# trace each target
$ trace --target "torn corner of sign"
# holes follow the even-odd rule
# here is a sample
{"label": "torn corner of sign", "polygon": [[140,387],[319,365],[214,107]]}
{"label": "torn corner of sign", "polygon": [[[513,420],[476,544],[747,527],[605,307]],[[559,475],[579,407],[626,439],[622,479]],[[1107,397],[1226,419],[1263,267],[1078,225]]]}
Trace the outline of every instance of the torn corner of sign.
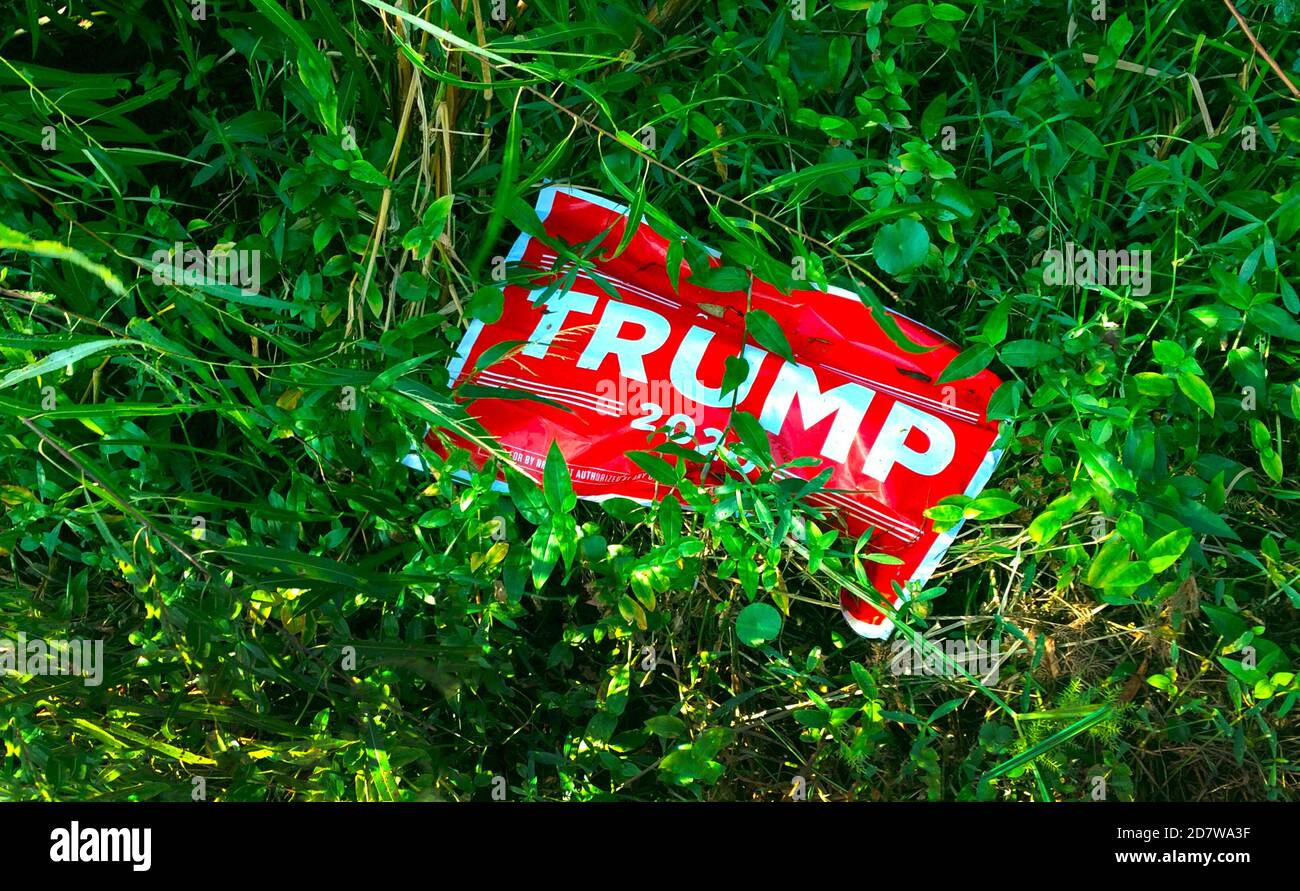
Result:
{"label": "torn corner of sign", "polygon": [[[753,277],[725,292],[695,284],[692,267],[645,220],[629,221],[627,209],[592,194],[559,185],[542,189],[535,209],[548,238],[518,235],[505,262],[529,273],[503,287],[503,310],[496,322],[471,321],[447,369],[451,387],[473,381],[476,395],[466,408],[519,469],[539,480],[552,442],[565,456],[576,495],[593,501],[618,496],[651,503],[672,493],[629,457],[671,441],[708,456],[738,440],[732,413],[748,413],[767,438],[776,478],[824,478],[804,499],[810,508],[855,538],[870,530],[872,550],[888,556],[867,566],[869,585],[894,608],[929,579],[959,529],[936,532],[924,512],[949,495],[977,496],[998,464],[999,423],[988,418],[989,400],[1001,381],[987,369],[961,381],[938,382],[958,349],[932,330],[890,311],[892,324],[922,350],[901,348],[857,294],[830,286],[787,291]],[[840,603],[849,627],[866,638],[886,638],[894,627],[885,613],[846,589]],[[465,449],[480,464],[490,456],[483,445],[448,430],[426,435],[426,445],[442,455],[448,445]],[[779,336],[754,337],[753,318],[777,323]],[[581,264],[556,255],[555,243],[585,255]],[[688,467],[686,478],[703,487],[716,480]],[[740,460],[738,472],[756,477],[763,470]],[[403,462],[427,470],[417,450]]]}

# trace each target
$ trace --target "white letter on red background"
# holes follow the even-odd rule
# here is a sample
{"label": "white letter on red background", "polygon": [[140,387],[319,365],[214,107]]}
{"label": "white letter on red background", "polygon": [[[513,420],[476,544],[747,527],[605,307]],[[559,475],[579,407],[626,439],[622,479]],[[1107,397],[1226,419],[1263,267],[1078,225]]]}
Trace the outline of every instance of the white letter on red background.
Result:
{"label": "white letter on red background", "polygon": [[[883,483],[895,464],[899,464],[918,474],[932,476],[944,470],[955,455],[955,438],[951,429],[941,420],[902,402],[895,402],[864,464],[864,471],[872,478]],[[912,429],[920,428],[929,441],[926,451],[918,452],[904,445]]]}
{"label": "white letter on red background", "polygon": [[[651,310],[611,300],[604,309],[595,331],[577,363],[580,368],[597,369],[611,353],[617,355],[621,377],[648,383],[643,357],[664,345],[671,332],[670,324],[661,315]],[[639,337],[628,339],[620,336],[624,324],[629,322],[643,327],[644,331]]]}
{"label": "white letter on red background", "polygon": [[745,345],[743,356],[748,365],[748,375],[733,393],[722,394],[721,388],[709,388],[702,385],[698,379],[699,370],[704,354],[715,332],[693,325],[678,348],[670,369],[670,381],[685,398],[704,405],[719,408],[731,406],[733,398],[737,404],[743,401],[754,383],[763,360],[768,356],[767,352],[751,345]]}
{"label": "white letter on red background", "polygon": [[847,383],[822,393],[813,369],[794,363],[784,362],[766,399],[759,418],[760,425],[771,434],[778,435],[797,395],[805,430],[834,413],[836,417],[821,451],[822,456],[841,463],[847,460],[849,448],[855,439],[875,392],[854,383]]}
{"label": "white letter on red background", "polygon": [[[543,315],[522,353],[533,358],[544,358],[551,343],[564,324],[570,312],[592,313],[597,297],[581,292],[569,291],[551,297],[544,306]],[[536,291],[530,294],[530,299],[542,292]]]}

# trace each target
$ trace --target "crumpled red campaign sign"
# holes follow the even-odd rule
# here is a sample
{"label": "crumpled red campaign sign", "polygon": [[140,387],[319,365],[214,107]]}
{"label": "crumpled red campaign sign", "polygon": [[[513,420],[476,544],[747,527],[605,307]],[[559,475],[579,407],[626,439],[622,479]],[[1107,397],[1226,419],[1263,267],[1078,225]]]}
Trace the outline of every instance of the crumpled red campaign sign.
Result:
{"label": "crumpled red campaign sign", "polygon": [[[893,606],[927,582],[958,530],[936,533],[922,513],[945,496],[980,492],[1001,455],[994,447],[1000,425],[986,418],[989,399],[1000,382],[990,371],[944,385],[935,381],[958,351],[932,330],[891,312],[900,329],[928,352],[907,352],[894,343],[855,294],[835,288],[787,292],[753,279],[750,293],[713,291],[691,284],[689,267],[679,260],[675,286],[668,273],[669,242],[642,219],[620,253],[628,210],[596,195],[554,185],[541,192],[535,209],[549,238],[587,250],[588,267],[567,266],[545,242],[521,233],[505,263],[539,271],[533,280],[504,286],[504,308],[498,322],[471,322],[448,368],[450,383],[526,391],[554,403],[478,396],[466,408],[525,472],[539,481],[552,441],[567,460],[576,495],[594,500],[620,496],[649,503],[673,494],[629,458],[628,452],[645,451],[655,431],[707,454],[719,446],[734,406],[759,419],[777,464],[812,455],[819,462],[777,471],[810,479],[830,467],[825,487],[806,499],[855,538],[871,528],[870,549],[898,557],[897,563],[868,563],[868,578]],[[765,311],[781,326],[796,361],[791,362],[744,337],[747,297],[751,307]],[[871,638],[887,637],[894,625],[881,612],[857,596],[842,591],[841,608],[853,631]],[[749,373],[733,392],[721,392],[726,358],[744,355]],[[452,433],[442,434],[482,463],[488,450]],[[432,430],[426,444],[444,451]],[[496,347],[486,368],[478,360]]]}

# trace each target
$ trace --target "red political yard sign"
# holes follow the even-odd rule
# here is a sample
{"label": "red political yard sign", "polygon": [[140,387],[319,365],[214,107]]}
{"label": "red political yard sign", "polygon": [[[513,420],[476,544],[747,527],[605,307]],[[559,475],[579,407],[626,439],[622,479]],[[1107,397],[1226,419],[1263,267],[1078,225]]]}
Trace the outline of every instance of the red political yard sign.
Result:
{"label": "red political yard sign", "polygon": [[[720,445],[733,405],[758,419],[778,465],[806,455],[819,462],[778,472],[810,479],[831,468],[825,487],[806,499],[855,537],[872,528],[871,547],[902,562],[869,564],[868,577],[882,595],[895,605],[929,578],[957,531],[936,533],[922,513],[947,495],[979,493],[996,466],[998,425],[985,417],[990,397],[1001,381],[988,371],[947,385],[934,382],[958,351],[930,329],[891,313],[910,340],[933,349],[919,354],[899,349],[856,296],[840,289],[781,291],[761,281],[752,281],[751,306],[768,312],[783,329],[796,361],[791,362],[745,338],[745,292],[720,292],[691,285],[689,267],[681,263],[675,289],[667,272],[668,242],[642,220],[620,253],[628,211],[599,197],[562,186],[542,190],[536,209],[548,236],[572,246],[599,245],[588,254],[593,270],[566,268],[547,244],[522,233],[505,260],[539,272],[528,284],[506,285],[500,321],[470,324],[448,369],[451,383],[527,391],[556,403],[479,396],[467,408],[522,469],[539,480],[550,445],[555,441],[568,463],[576,495],[592,500],[620,496],[649,502],[677,494],[649,476],[627,456],[669,438],[708,454]],[[858,634],[883,639],[893,627],[891,622],[867,602],[844,591],[841,596],[845,617]],[[733,392],[721,392],[726,358],[741,355],[747,360],[748,376]],[[490,456],[483,448],[453,434],[444,434],[481,463]],[[477,368],[483,353],[507,342],[506,357]],[[426,442],[437,451],[443,448],[431,431]]]}

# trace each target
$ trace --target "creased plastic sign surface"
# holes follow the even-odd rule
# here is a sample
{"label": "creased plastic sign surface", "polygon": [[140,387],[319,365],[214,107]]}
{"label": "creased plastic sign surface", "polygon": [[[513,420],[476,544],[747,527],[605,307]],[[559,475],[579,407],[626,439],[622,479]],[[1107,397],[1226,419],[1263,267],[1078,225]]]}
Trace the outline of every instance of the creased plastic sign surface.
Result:
{"label": "creased plastic sign surface", "polygon": [[[478,397],[467,409],[530,476],[539,481],[552,440],[567,459],[576,495],[595,500],[620,496],[650,503],[677,493],[647,476],[627,455],[666,441],[668,427],[677,442],[707,453],[718,446],[733,404],[756,417],[769,436],[772,458],[779,463],[814,455],[821,464],[788,471],[808,479],[831,467],[826,488],[806,499],[855,538],[871,527],[870,549],[894,555],[901,563],[867,563],[869,579],[893,606],[928,579],[958,530],[937,534],[922,513],[947,495],[979,493],[995,468],[998,425],[985,417],[989,399],[1000,382],[990,371],[944,385],[933,383],[958,351],[934,332],[899,315],[893,318],[913,341],[936,349],[909,354],[893,343],[857,296],[839,289],[780,292],[776,287],[754,280],[751,305],[771,314],[784,331],[796,360],[792,363],[750,341],[743,344],[745,293],[712,291],[691,285],[689,267],[682,263],[676,290],[666,273],[667,241],[642,220],[624,251],[615,256],[627,218],[627,209],[580,190],[552,186],[541,191],[536,210],[548,235],[578,250],[607,232],[599,248],[586,252],[605,288],[585,272],[565,278],[552,248],[522,233],[505,260],[540,272],[527,284],[506,284],[500,321],[470,324],[448,368],[451,383],[527,391],[563,406],[553,407],[531,399]],[[842,612],[855,632],[874,639],[888,636],[893,624],[866,601],[843,591]],[[720,393],[726,357],[742,354],[750,372],[735,392]],[[504,342],[526,343],[483,368],[476,367],[484,352]],[[442,434],[481,463],[488,457],[484,450],[452,434]],[[431,430],[426,443],[438,452],[445,451]]]}

